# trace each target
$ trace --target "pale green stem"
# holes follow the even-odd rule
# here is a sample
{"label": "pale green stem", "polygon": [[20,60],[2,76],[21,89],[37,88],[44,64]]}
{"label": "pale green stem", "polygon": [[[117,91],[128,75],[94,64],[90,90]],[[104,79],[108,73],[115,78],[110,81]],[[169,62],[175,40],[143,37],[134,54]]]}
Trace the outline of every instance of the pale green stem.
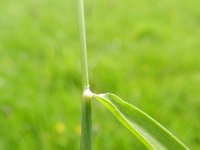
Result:
{"label": "pale green stem", "polygon": [[84,89],[89,87],[89,81],[88,72],[87,55],[86,38],[85,26],[84,11],[84,7],[83,0],[78,0],[79,8],[79,28],[80,36],[81,52],[81,60],[82,76],[82,80],[84,88]]}
{"label": "pale green stem", "polygon": [[87,58],[86,39],[85,27],[84,12],[84,7],[83,0],[78,0],[79,10],[79,21],[80,35],[81,53],[81,61],[82,75],[83,93],[82,108],[81,127],[81,138],[80,149],[83,150],[92,150],[92,119],[91,114],[92,116],[91,102],[92,94],[89,89],[89,84],[88,69]]}

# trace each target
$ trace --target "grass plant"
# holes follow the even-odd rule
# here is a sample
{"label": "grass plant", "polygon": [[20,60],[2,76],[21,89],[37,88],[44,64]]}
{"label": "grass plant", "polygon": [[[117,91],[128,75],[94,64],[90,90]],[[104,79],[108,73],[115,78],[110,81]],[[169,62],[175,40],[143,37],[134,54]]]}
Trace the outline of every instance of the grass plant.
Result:
{"label": "grass plant", "polygon": [[91,104],[91,99],[95,99],[102,103],[107,109],[111,111],[118,120],[128,129],[143,143],[150,149],[155,150],[185,150],[189,149],[184,144],[165,128],[147,114],[141,110],[124,101],[116,95],[107,93],[108,94],[96,94],[91,92],[89,86],[88,67],[87,58],[86,37],[85,28],[84,11],[84,7],[83,0],[79,0],[79,20],[81,51],[81,59],[82,73],[83,95],[82,105],[81,132],[81,150],[92,150],[92,122],[91,115],[92,117]]}
{"label": "grass plant", "polygon": [[[200,8],[200,0],[170,0],[166,1],[154,0],[142,0],[138,1],[130,0],[123,1],[117,0],[85,0],[85,25],[87,33],[88,63],[88,69],[90,77],[90,86],[93,93],[104,93],[108,92],[115,93],[128,102],[141,109],[168,129],[189,147],[193,150],[199,150],[200,144],[200,115],[200,42]],[[80,148],[81,108],[82,85],[81,74],[79,37],[77,13],[77,0],[0,0],[0,150],[76,150]],[[146,146],[119,122],[98,100],[92,99],[92,128],[93,150],[147,150]]]}

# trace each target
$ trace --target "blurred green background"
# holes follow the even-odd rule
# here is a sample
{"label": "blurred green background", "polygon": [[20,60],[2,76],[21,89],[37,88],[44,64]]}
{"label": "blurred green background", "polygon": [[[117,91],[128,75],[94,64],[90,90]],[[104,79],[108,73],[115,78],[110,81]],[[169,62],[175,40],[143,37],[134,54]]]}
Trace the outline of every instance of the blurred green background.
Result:
{"label": "blurred green background", "polygon": [[[196,150],[200,149],[200,27],[200,2],[196,0],[169,0],[165,1],[155,0],[85,0],[85,8],[90,81],[92,90],[97,93],[108,92],[114,93],[148,113],[166,127],[192,149]],[[81,93],[81,77],[77,5],[75,0],[0,0],[0,150],[75,150],[79,149],[80,131]],[[99,103],[94,100],[93,109],[94,150],[119,150],[146,149],[143,145],[133,136]]]}

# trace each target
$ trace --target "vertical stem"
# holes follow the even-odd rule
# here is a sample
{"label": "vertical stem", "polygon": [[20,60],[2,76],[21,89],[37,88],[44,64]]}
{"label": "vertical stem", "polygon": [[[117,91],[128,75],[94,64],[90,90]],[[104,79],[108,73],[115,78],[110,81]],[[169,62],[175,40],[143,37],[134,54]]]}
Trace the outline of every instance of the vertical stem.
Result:
{"label": "vertical stem", "polygon": [[83,150],[92,150],[92,124],[91,113],[92,115],[91,106],[91,102],[92,94],[89,89],[89,84],[88,69],[87,58],[86,39],[85,27],[84,12],[84,7],[83,0],[78,0],[79,10],[79,26],[81,50],[81,61],[82,75],[83,93],[82,108],[81,127],[81,138],[80,149]]}
{"label": "vertical stem", "polygon": [[82,109],[82,115],[81,122],[82,120],[81,129],[81,140],[80,147],[81,145],[81,150],[92,150],[92,121],[91,116],[92,112],[91,105],[91,97],[92,97],[91,93],[89,89],[86,89],[83,94]]}
{"label": "vertical stem", "polygon": [[82,76],[82,80],[84,88],[88,88],[89,86],[88,68],[87,60],[87,56],[86,39],[85,25],[84,12],[84,7],[83,0],[78,0],[79,8],[79,28],[80,36],[81,52],[81,60]]}

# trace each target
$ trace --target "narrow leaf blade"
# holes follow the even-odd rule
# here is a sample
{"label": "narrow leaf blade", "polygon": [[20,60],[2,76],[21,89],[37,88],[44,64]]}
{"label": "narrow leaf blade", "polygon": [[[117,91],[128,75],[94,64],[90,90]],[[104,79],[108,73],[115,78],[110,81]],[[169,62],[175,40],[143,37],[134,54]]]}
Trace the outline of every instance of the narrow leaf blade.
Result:
{"label": "narrow leaf blade", "polygon": [[131,105],[123,100],[117,96],[113,94],[108,93],[106,94],[94,94],[94,98],[101,102],[107,109],[111,111],[118,120],[127,128],[142,142],[150,149],[163,150],[184,150],[189,149],[179,140],[176,137],[160,124],[144,112],[139,109],[136,107]]}

